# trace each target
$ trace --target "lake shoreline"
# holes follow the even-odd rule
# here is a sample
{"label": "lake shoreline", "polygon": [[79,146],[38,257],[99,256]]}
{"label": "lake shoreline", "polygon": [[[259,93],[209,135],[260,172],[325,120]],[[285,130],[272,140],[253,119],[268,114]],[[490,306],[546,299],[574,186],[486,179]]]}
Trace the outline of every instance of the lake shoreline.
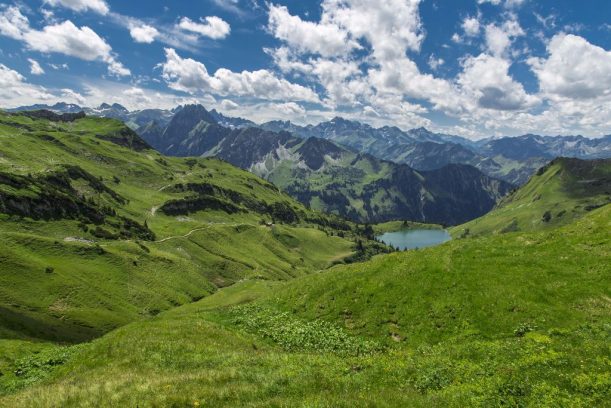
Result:
{"label": "lake shoreline", "polygon": [[385,233],[412,230],[444,230],[443,226],[438,224],[430,224],[411,221],[397,220],[371,225],[376,236],[381,235]]}
{"label": "lake shoreline", "polygon": [[376,236],[376,238],[386,244],[401,250],[424,248],[436,246],[451,240],[452,238],[449,232],[444,229],[404,229],[404,230],[389,232]]}

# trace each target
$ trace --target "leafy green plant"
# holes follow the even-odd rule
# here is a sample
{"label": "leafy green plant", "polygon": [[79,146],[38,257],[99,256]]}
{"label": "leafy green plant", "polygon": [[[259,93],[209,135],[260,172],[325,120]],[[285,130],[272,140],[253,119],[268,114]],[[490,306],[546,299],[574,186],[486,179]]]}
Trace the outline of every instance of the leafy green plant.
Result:
{"label": "leafy green plant", "polygon": [[286,312],[281,312],[255,305],[245,305],[232,308],[229,313],[232,323],[250,332],[255,333],[278,344],[288,351],[297,351],[302,350],[318,352],[327,352],[345,355],[362,355],[374,353],[382,349],[376,342],[366,340],[350,335],[343,330],[330,323],[321,320],[309,321],[298,319]]}

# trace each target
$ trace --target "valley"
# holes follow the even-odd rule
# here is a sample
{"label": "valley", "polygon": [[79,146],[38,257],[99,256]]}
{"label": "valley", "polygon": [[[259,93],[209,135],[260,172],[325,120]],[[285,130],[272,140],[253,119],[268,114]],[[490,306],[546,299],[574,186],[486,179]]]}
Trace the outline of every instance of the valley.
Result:
{"label": "valley", "polygon": [[342,146],[327,138],[301,137],[256,127],[223,127],[215,121],[230,119],[195,105],[175,111],[163,128],[146,125],[140,136],[120,120],[73,112],[31,111],[0,113],[0,271],[0,406],[346,406],[603,406],[610,385],[608,371],[609,278],[611,210],[610,159],[556,158],[546,163],[520,188],[489,177],[471,165],[451,164],[436,170],[418,170]]}

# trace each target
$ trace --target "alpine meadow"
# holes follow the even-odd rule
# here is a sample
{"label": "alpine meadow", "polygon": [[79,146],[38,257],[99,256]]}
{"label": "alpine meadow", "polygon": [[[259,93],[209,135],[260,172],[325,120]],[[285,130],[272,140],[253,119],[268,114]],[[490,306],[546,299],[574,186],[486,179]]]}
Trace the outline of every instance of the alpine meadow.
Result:
{"label": "alpine meadow", "polygon": [[203,0],[186,2],[95,0],[6,0],[0,4],[0,407],[329,407],[611,407],[611,11],[606,1],[442,0]]}

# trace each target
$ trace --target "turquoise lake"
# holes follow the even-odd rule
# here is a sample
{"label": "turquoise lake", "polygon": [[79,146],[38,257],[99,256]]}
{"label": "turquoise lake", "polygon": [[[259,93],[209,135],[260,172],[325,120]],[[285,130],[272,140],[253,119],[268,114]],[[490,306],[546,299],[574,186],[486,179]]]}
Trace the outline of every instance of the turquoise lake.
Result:
{"label": "turquoise lake", "polygon": [[451,237],[447,230],[419,229],[416,230],[407,230],[392,232],[388,232],[381,235],[377,236],[378,239],[387,244],[398,248],[402,250],[407,249],[423,248],[428,247],[435,246],[448,241],[452,238]]}

